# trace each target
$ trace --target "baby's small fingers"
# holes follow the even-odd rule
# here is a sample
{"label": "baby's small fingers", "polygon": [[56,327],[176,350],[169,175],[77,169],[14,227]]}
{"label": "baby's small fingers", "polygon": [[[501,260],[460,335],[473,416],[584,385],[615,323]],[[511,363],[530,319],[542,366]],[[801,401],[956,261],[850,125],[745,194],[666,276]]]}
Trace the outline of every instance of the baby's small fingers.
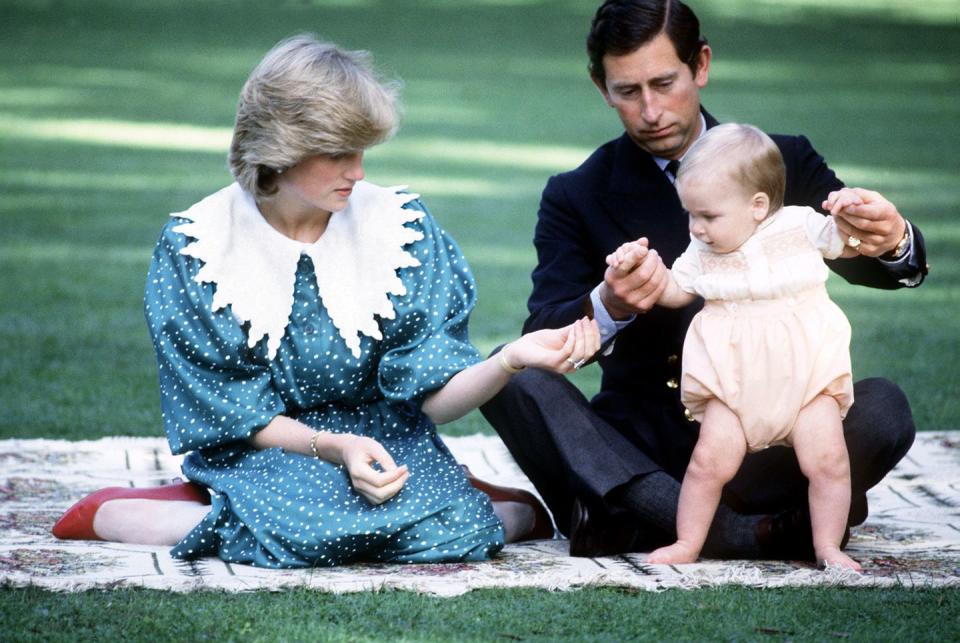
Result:
{"label": "baby's small fingers", "polygon": [[601,337],[598,323],[595,319],[589,321],[589,329],[588,334],[589,340],[589,356],[594,355],[599,349],[601,345]]}
{"label": "baby's small fingers", "polygon": [[561,349],[561,353],[567,356],[571,354],[576,341],[576,327],[578,322],[575,322],[568,327],[567,328],[567,333],[565,341]]}
{"label": "baby's small fingers", "polygon": [[618,268],[621,273],[626,274],[630,272],[640,265],[648,252],[647,248],[643,247],[634,247],[624,256]]}

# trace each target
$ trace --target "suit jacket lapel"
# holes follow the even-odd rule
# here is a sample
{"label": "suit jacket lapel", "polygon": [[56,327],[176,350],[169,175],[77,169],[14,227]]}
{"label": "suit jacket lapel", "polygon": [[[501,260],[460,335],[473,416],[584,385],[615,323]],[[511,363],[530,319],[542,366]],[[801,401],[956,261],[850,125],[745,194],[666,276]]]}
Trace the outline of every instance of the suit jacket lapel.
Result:
{"label": "suit jacket lapel", "polygon": [[600,195],[600,200],[613,223],[630,239],[658,236],[657,230],[675,216],[681,206],[674,187],[665,174],[657,165],[650,154],[640,149],[625,133],[619,140],[615,148],[613,165],[606,192]]}

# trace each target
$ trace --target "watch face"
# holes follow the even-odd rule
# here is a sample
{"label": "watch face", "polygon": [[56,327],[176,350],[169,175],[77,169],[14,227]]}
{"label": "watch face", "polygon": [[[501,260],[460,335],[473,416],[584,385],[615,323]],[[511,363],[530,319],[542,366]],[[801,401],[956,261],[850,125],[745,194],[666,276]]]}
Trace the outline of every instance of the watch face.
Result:
{"label": "watch face", "polygon": [[895,256],[899,257],[903,255],[906,251],[909,245],[909,230],[907,230],[902,238],[895,248],[894,251]]}

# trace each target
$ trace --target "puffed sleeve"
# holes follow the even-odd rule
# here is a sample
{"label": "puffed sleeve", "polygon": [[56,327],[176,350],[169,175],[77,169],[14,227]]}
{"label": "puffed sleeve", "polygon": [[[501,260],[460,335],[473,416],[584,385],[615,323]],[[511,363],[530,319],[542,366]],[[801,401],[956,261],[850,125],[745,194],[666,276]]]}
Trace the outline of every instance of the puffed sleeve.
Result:
{"label": "puffed sleeve", "polygon": [[193,280],[202,265],[198,259],[183,255],[179,252],[190,240],[172,229],[183,220],[174,219],[164,229],[155,249],[145,288],[145,315],[158,360],[163,422],[172,452],[176,454],[215,447],[247,438],[286,410],[273,384],[268,364],[257,360],[247,347],[245,333],[228,308],[213,312],[211,306],[215,285],[199,284]]}
{"label": "puffed sleeve", "polygon": [[829,215],[823,215],[810,208],[804,208],[804,215],[805,228],[808,238],[826,259],[834,259],[840,256],[844,249],[845,242],[839,230],[834,217]]}
{"label": "puffed sleeve", "polygon": [[[810,141],[804,136],[786,136],[773,134],[773,138],[780,148],[786,165],[786,180],[785,205],[804,205],[817,209],[821,208],[822,201],[833,191],[842,188],[844,184],[827,165],[824,159],[813,147]],[[850,283],[884,289],[894,289],[919,286],[927,273],[925,245],[920,241],[905,261],[887,262],[878,258],[861,255],[841,260],[828,260],[828,267]],[[918,228],[914,227],[914,237],[916,240]]]}
{"label": "puffed sleeve", "polygon": [[378,368],[378,384],[385,398],[390,401],[414,401],[420,404],[426,394],[441,387],[458,372],[481,360],[480,354],[468,339],[468,319],[477,299],[475,282],[464,257],[453,239],[442,229],[418,200],[405,206],[423,211],[424,215],[419,221],[407,225],[423,233],[423,238],[407,246],[406,250],[420,262],[419,266],[400,269],[399,275],[406,289],[405,295],[391,297],[396,312],[394,319],[382,322],[384,352]]}
{"label": "puffed sleeve", "polygon": [[695,287],[696,279],[701,273],[698,253],[695,247],[695,243],[691,239],[691,243],[687,248],[675,261],[670,270],[672,276],[680,288],[687,293],[699,294]]}

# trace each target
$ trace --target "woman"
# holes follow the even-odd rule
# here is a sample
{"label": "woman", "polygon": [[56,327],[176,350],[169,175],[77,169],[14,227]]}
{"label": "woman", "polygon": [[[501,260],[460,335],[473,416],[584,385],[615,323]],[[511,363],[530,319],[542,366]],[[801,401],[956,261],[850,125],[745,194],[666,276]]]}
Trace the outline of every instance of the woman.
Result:
{"label": "woman", "polygon": [[552,534],[548,516],[532,495],[471,481],[498,502],[493,503],[472,485],[436,433],[434,424],[454,420],[493,396],[514,373],[530,365],[568,373],[599,348],[599,332],[586,318],[568,327],[524,335],[484,362],[467,339],[467,321],[476,299],[474,281],[458,248],[413,195],[363,182],[362,151],[392,135],[397,123],[394,88],[377,82],[365,56],[301,35],[278,44],[253,71],[241,93],[229,163],[236,182],[177,215],[165,228],[156,248],[146,287],[146,316],[158,357],[164,425],[173,453],[188,453],[182,468],[190,483],[152,489],[107,489],[93,494],[70,509],[53,529],[56,536],[175,546],[171,554],[182,559],[216,554],[226,561],[270,567],[326,566],[358,560],[429,562],[486,559],[508,541]]}

